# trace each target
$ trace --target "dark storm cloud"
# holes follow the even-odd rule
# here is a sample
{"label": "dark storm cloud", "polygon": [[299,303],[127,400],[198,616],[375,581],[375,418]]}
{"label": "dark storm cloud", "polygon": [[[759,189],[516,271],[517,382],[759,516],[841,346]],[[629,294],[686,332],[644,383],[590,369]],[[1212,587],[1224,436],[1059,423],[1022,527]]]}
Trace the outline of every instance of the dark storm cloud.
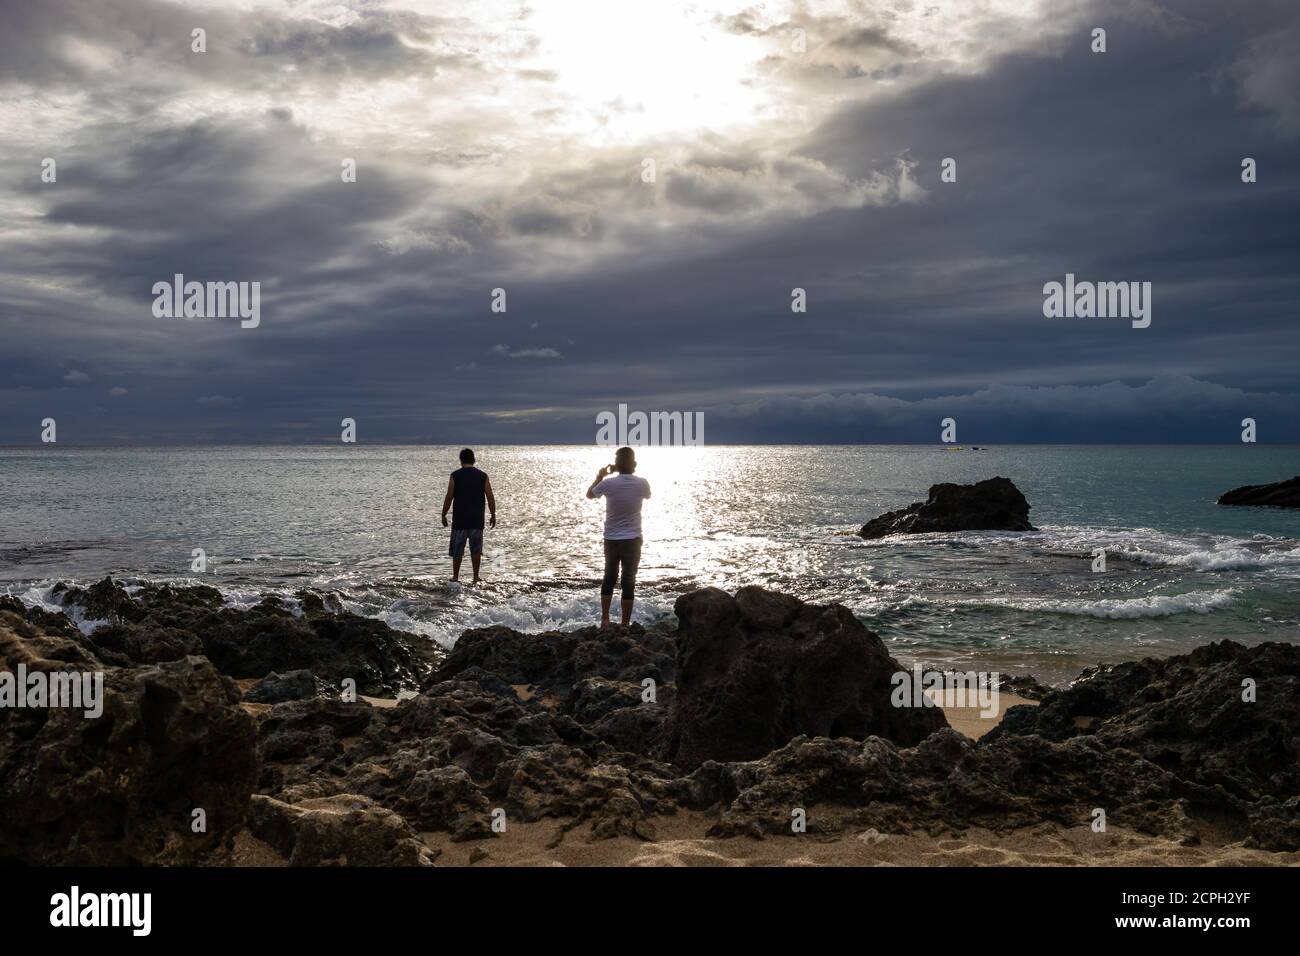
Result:
{"label": "dark storm cloud", "polygon": [[[4,151],[0,283],[0,442],[31,442],[51,414],[64,441],[336,440],[341,417],[357,418],[360,440],[590,441],[601,409],[705,410],[709,441],[936,441],[941,417],[956,416],[962,441],[1234,441],[1242,416],[1259,418],[1261,441],[1300,440],[1296,375],[1300,196],[1291,17],[1280,3],[1227,13],[1210,3],[1179,6],[1180,17],[1132,17],[1129,5],[1100,4],[1067,41],[1005,53],[967,72],[935,67],[888,21],[804,19],[813,49],[807,62],[781,54],[776,72],[820,98],[827,68],[856,67],[855,89],[812,131],[735,138],[710,135],[595,150],[580,142],[513,148],[514,129],[440,116],[452,99],[428,104],[447,134],[427,150],[399,149],[403,133],[317,123],[325,108],[351,109],[346,81],[487,77],[457,90],[491,99],[503,73],[548,89],[558,78],[438,43],[445,25],[429,15],[373,12],[337,27],[282,11],[196,13],[169,3],[56,3],[23,6],[0,41],[0,98],[31,99],[33,86],[87,91],[56,140]],[[243,331],[235,320],[153,318],[150,287],[180,271],[189,279],[261,281],[263,325]],[[1072,271],[1081,279],[1152,281],[1153,325],[1134,330],[1125,319],[1044,319],[1041,286]],[[196,117],[168,107],[171,94],[138,69],[143,58],[193,94],[247,105]],[[186,51],[194,25],[235,38],[196,64]],[[780,33],[791,17],[761,23],[753,11],[728,24],[735,33]],[[1109,26],[1109,53],[1088,52],[1089,24]],[[39,159],[59,156],[58,185],[39,183]],[[1240,183],[1241,157],[1259,160],[1260,182]],[[658,184],[641,182],[641,159],[659,155]],[[341,158],[358,157],[358,182],[340,182]],[[896,66],[913,81],[871,80],[872,71]],[[792,288],[807,290],[808,314],[790,312]],[[943,158],[957,158],[958,182],[939,182]],[[107,413],[89,414],[110,387],[119,391]],[[490,311],[496,287],[509,292],[508,312]],[[529,126],[526,110],[505,118]]]}

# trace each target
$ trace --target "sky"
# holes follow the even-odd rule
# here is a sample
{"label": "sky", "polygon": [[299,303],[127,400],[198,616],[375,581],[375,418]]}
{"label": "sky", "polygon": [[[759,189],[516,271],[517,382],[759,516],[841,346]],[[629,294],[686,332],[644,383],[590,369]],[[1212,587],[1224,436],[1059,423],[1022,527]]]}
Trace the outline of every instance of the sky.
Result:
{"label": "sky", "polygon": [[[359,442],[591,443],[603,410],[702,413],[705,443],[939,442],[943,418],[955,419],[958,442],[1237,442],[1249,416],[1262,443],[1300,441],[1300,6],[1291,0],[922,0],[746,3],[601,0],[227,0],[218,4],[140,0],[0,0],[0,444],[38,444],[48,417],[61,444],[337,442],[349,417]],[[1150,283],[1150,326],[1138,329],[1127,317],[1045,316],[1044,285],[1077,281]],[[259,283],[259,318],[156,315],[154,287],[180,273],[186,281]],[[1255,160],[1255,182],[1243,182],[1243,159]]]}

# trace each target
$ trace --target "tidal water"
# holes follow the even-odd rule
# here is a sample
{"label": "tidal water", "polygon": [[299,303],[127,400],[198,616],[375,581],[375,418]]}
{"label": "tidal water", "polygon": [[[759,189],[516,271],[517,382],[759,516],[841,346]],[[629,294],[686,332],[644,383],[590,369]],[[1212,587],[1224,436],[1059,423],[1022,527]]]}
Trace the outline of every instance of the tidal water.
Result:
{"label": "tidal water", "polygon": [[[1300,640],[1300,511],[1216,506],[1216,495],[1238,485],[1278,480],[1300,473],[1300,447],[1242,446],[1001,446],[979,451],[913,446],[641,448],[639,473],[651,481],[636,619],[647,623],[671,615],[675,597],[700,586],[762,585],[817,602],[842,602],[883,638],[900,660],[944,667],[999,669],[1061,682],[1093,663],[1176,653],[1221,637],[1247,642]],[[459,448],[349,445],[336,447],[0,448],[0,591],[49,607],[52,583],[101,578],[200,581],[219,587],[233,606],[305,588],[339,593],[347,607],[449,647],[465,628],[496,623],[533,631],[595,622],[603,504],[585,500],[584,491],[610,452],[592,447],[518,446],[476,448],[497,493],[500,524],[487,533],[484,586],[453,585],[439,506]],[[868,542],[848,534],[874,515],[923,499],[931,483],[973,481],[996,475],[1010,477],[1027,496],[1038,532],[907,536]],[[208,573],[191,571],[193,550],[207,553]],[[1107,572],[1092,572],[1092,552],[1107,550]]]}

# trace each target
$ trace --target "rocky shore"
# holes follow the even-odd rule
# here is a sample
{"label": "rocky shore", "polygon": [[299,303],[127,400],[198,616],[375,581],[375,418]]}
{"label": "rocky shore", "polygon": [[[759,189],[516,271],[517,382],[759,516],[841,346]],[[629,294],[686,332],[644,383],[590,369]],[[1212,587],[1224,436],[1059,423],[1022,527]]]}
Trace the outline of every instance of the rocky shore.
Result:
{"label": "rocky shore", "polygon": [[1241,486],[1224,493],[1217,499],[1217,504],[1228,506],[1258,506],[1292,508],[1300,508],[1300,475],[1286,480],[1267,484]]}
{"label": "rocky shore", "polygon": [[[676,621],[653,626],[527,634],[503,627],[469,630],[448,654],[307,592],[290,605],[271,598],[248,611],[226,607],[214,588],[147,585],[131,591],[108,578],[87,589],[59,588],[66,615],[0,599],[0,671],[104,673],[103,713],[94,719],[70,708],[0,708],[0,861],[34,864],[164,864],[421,865],[521,858],[512,840],[535,839],[529,862],[555,862],[579,846],[679,847],[688,831],[695,851],[738,841],[799,848],[841,840],[929,847],[961,847],[970,834],[1009,846],[1050,837],[1082,844],[1115,831],[1176,848],[1229,847],[1259,862],[1300,852],[1300,646],[1219,642],[1178,657],[1094,668],[1061,690],[1031,687],[1039,703],[1012,707],[994,730],[975,740],[955,730],[938,707],[894,707],[890,686],[903,667],[849,611],[755,588],[694,591],[676,601]],[[1069,862],[1058,852],[1038,862]],[[1094,828],[1100,809],[1109,831]]]}

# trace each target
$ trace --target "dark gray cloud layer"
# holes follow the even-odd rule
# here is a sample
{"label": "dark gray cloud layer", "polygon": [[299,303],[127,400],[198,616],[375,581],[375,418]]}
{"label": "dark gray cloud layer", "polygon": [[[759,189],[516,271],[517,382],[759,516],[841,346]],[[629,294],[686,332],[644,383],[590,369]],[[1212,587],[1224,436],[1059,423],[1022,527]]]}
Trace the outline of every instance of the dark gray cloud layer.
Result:
{"label": "dark gray cloud layer", "polygon": [[[1243,416],[1258,419],[1260,441],[1299,441],[1300,98],[1293,58],[1300,31],[1293,3],[1140,5],[1085,4],[1068,23],[971,66],[929,62],[922,46],[866,12],[759,22],[754,11],[718,16],[718,31],[767,37],[804,24],[813,54],[766,63],[786,107],[792,90],[828,106],[809,127],[657,135],[623,143],[564,141],[564,99],[517,104],[518,130],[475,121],[456,104],[501,102],[515,81],[545,90],[554,79],[525,56],[546,39],[430,9],[370,8],[339,25],[306,18],[293,6],[196,12],[167,2],[4,3],[0,54],[0,118],[27,123],[0,152],[0,443],[37,442],[42,418],[56,418],[61,442],[330,441],[351,416],[363,441],[592,441],[597,411],[618,407],[705,412],[709,442],[937,441],[941,417],[956,416],[962,441],[1235,441]],[[1041,286],[1070,272],[1082,279],[1151,281],[1154,290],[1152,327],[1134,330],[1126,319],[1044,319]],[[237,319],[155,319],[150,288],[178,272],[190,279],[260,281],[262,324],[241,330]],[[425,115],[383,110],[408,82],[441,84]],[[189,30],[201,21],[210,32],[207,59],[189,54]],[[1089,52],[1090,26],[1108,27],[1108,53]],[[660,156],[657,184],[641,181],[642,157]],[[807,289],[808,313],[791,313],[791,288]],[[1259,182],[1240,182],[1242,157],[1258,161]],[[40,161],[57,158],[58,183],[41,183]],[[341,158],[357,159],[358,182],[340,182]],[[957,159],[957,183],[939,181],[944,157]],[[491,311],[493,289],[506,289],[508,311]]]}

